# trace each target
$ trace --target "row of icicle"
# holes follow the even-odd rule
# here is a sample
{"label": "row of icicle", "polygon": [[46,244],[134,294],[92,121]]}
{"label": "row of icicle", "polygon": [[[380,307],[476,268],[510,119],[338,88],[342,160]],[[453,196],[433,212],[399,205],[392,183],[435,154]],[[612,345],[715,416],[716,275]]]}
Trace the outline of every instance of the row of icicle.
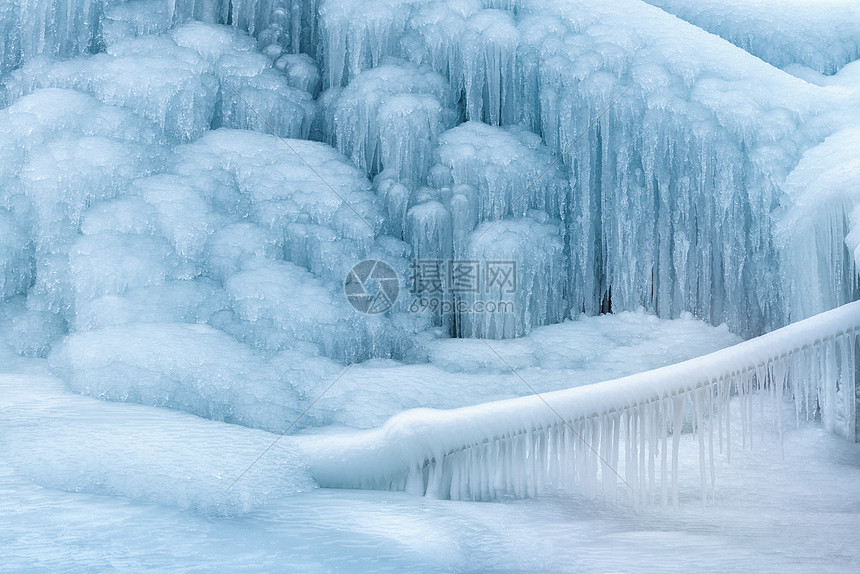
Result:
{"label": "row of icicle", "polygon": [[848,332],[705,382],[676,393],[600,414],[576,417],[544,427],[510,434],[452,451],[440,458],[427,461],[421,471],[424,495],[461,500],[488,500],[506,497],[531,498],[546,490],[577,489],[592,497],[631,501],[637,504],[678,504],[681,435],[691,431],[698,446],[699,477],[702,501],[714,493],[718,455],[731,462],[732,446],[753,449],[776,439],[782,450],[786,405],[795,407],[795,424],[820,418],[827,429],[847,435],[854,406],[855,332]]}

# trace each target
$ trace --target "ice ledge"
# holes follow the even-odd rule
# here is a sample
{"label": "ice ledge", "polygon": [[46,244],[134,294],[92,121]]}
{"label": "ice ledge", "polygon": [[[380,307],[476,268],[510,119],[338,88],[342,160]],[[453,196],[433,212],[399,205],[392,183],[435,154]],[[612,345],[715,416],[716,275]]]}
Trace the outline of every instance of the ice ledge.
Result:
{"label": "ice ledge", "polygon": [[[732,407],[742,410],[739,417],[744,445],[753,441],[753,390],[763,403],[764,396],[780,397],[775,404],[782,433],[784,395],[794,395],[798,424],[804,409],[808,419],[818,407],[825,427],[853,440],[856,430],[855,381],[857,333],[860,328],[860,302],[854,302],[733,346],[692,360],[622,378],[576,388],[450,410],[413,409],[394,416],[378,429],[347,434],[302,437],[299,442],[315,478],[323,487],[403,490],[443,498],[491,499],[501,496],[532,496],[548,485],[557,486],[573,479],[588,491],[614,491],[618,478],[629,486],[635,500],[660,499],[666,503],[670,486],[667,437],[672,436],[672,494],[677,502],[679,433],[671,432],[689,420],[699,443],[703,497],[714,481],[714,448],[716,431],[722,453],[724,431],[727,455],[731,455]],[[693,409],[690,419],[684,419],[685,407]]]}

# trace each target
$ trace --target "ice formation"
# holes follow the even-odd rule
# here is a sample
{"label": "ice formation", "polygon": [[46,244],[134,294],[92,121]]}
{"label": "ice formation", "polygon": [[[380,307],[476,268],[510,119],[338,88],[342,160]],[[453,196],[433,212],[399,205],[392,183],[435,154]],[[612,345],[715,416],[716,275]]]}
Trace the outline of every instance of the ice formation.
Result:
{"label": "ice formation", "polygon": [[360,75],[343,90],[335,89],[326,95],[325,131],[331,144],[353,160],[356,165],[372,176],[386,169],[390,170],[389,177],[415,185],[425,181],[438,136],[446,129],[452,127],[457,118],[453,93],[442,76],[429,69],[398,61],[389,61]]}
{"label": "ice formation", "polygon": [[[855,10],[827,9],[777,14],[774,27],[745,24],[756,10],[772,15],[775,3],[696,3],[677,0],[376,0],[242,1],[232,0],[15,0],[0,7],[0,340],[17,354],[45,357],[73,389],[96,397],[180,409],[204,417],[280,432],[324,390],[321,382],[353,362],[372,359],[386,367],[437,360],[440,337],[510,339],[584,315],[642,309],[663,318],[696,317],[750,337],[858,299],[857,264],[860,254],[856,100],[860,89]],[[632,484],[653,483],[653,454],[666,458],[667,430],[690,424],[710,444],[714,422],[727,421],[728,393],[740,394],[745,428],[751,426],[749,392],[791,393],[807,413],[819,404],[828,428],[851,429],[848,384],[812,389],[821,376],[843,383],[854,356],[852,335],[830,333],[773,357],[761,349],[737,372],[720,371],[699,387],[662,385],[658,400],[642,394],[650,380],[601,386],[601,408],[570,419],[574,429],[600,442],[601,456],[617,457],[619,440],[627,446],[623,469]],[[501,409],[524,427],[489,437],[468,434],[497,409],[401,415],[370,437],[401,436],[401,459],[378,460],[383,478],[325,479],[329,484],[387,484],[453,498],[522,494],[539,483],[521,463],[565,449],[583,483],[593,486],[600,466],[591,454],[571,446],[567,428],[534,417],[541,406],[530,398]],[[437,316],[412,312],[406,292],[385,315],[357,313],[345,296],[343,281],[350,267],[365,259],[383,260],[405,281],[415,260],[515,262],[517,289],[443,297],[468,309]],[[376,425],[385,408],[364,418],[327,401],[297,425]],[[462,436],[410,451],[412,424]],[[660,374],[692,385],[690,365]],[[592,391],[575,391],[561,401],[592,403]],[[503,313],[473,312],[489,302],[506,307]],[[622,390],[638,398],[635,405],[620,402]]]}
{"label": "ice formation", "polygon": [[[389,56],[405,57],[439,70],[462,95],[465,117],[506,124],[523,122],[538,133],[553,152],[569,151],[563,162],[574,190],[566,218],[572,280],[568,314],[598,312],[610,298],[613,308],[630,309],[642,304],[663,316],[676,316],[685,309],[717,323],[724,320],[743,333],[756,334],[802,315],[793,302],[771,297],[781,289],[769,206],[781,200],[783,179],[805,149],[812,146],[843,120],[847,95],[834,90],[822,91],[773,68],[694,27],[681,24],[666,13],[637,2],[516,3],[483,10],[475,3],[386,1],[371,8],[329,0],[321,5],[321,27],[328,49],[323,62],[331,85],[348,84]],[[475,19],[484,21],[493,48],[462,51],[460,42]],[[486,108],[487,98],[501,107],[489,117],[475,113]],[[509,61],[516,61],[517,78],[506,71]],[[495,14],[499,8],[514,8],[513,16]],[[462,83],[463,76],[478,83],[480,90]],[[464,64],[463,57],[479,59]]]}

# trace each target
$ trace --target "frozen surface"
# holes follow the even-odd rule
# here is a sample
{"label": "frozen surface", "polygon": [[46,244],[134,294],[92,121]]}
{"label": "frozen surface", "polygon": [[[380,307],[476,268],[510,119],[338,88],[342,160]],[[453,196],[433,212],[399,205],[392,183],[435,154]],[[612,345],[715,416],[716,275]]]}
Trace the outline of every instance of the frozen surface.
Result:
{"label": "frozen surface", "polygon": [[[363,571],[405,570],[430,572],[484,570],[591,572],[621,571],[632,572],[717,570],[725,572],[850,572],[860,559],[857,547],[846,538],[858,521],[860,470],[857,448],[813,425],[786,432],[786,459],[781,459],[773,437],[753,452],[738,450],[705,511],[694,493],[682,493],[679,510],[650,509],[637,512],[550,493],[539,499],[494,503],[450,502],[386,492],[319,490],[272,498],[264,496],[270,486],[294,493],[308,487],[296,471],[278,476],[248,473],[232,490],[267,502],[249,505],[241,518],[218,517],[219,509],[242,507],[239,494],[217,494],[227,475],[272,436],[159,410],[105,404],[57,390],[57,383],[33,374],[2,377],[3,438],[29,439],[28,446],[15,442],[2,450],[0,513],[15,519],[0,522],[4,572],[38,568],[79,572],[108,568],[166,571],[208,570],[255,571],[266,568],[320,572],[348,567]],[[47,453],[63,462],[55,476],[40,475],[29,462]],[[83,464],[78,458],[104,464],[99,485],[73,472]],[[131,462],[127,444],[141,445],[140,436],[158,439]],[[98,445],[115,454],[110,458],[82,450],[82,445]],[[697,460],[682,459],[680,472],[696,476]],[[274,458],[264,468],[288,470]],[[123,478],[129,465],[137,471],[134,479]],[[230,460],[213,453],[236,453]],[[111,432],[96,432],[105,424]],[[161,468],[165,475],[149,474]]]}

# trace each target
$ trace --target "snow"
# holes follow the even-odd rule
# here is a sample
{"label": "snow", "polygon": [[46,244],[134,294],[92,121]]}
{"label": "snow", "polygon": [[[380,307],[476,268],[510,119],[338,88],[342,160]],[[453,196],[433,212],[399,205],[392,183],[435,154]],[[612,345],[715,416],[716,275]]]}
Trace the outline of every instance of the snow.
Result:
{"label": "snow", "polygon": [[[730,473],[721,474],[714,500],[705,512],[694,493],[683,490],[678,510],[648,509],[633,513],[570,496],[548,493],[541,498],[492,504],[416,498],[402,493],[321,489],[308,491],[300,471],[259,473],[244,485],[245,477],[227,495],[216,489],[196,499],[195,483],[217,484],[237,468],[231,460],[242,459],[273,435],[208,421],[169,411],[104,403],[64,392],[58,382],[31,373],[2,377],[3,437],[27,438],[41,457],[49,447],[54,458],[63,461],[63,473],[50,477],[35,472],[23,448],[2,449],[2,489],[15,494],[1,499],[0,512],[15,519],[0,523],[5,568],[79,571],[106,568],[174,570],[186,563],[200,569],[227,569],[238,572],[272,568],[320,572],[349,566],[363,571],[389,569],[433,572],[472,570],[626,572],[717,570],[724,571],[837,572],[850,570],[858,559],[857,547],[844,541],[859,517],[845,503],[860,496],[855,447],[813,425],[787,431],[785,459],[771,446],[734,454]],[[143,449],[139,436],[156,437],[133,468],[150,480],[136,482],[136,497],[104,496],[118,485],[129,456],[127,448],[115,448],[113,460],[103,456],[105,486],[84,483],[86,474],[65,474],[81,467],[73,457],[99,457],[98,452],[86,451],[68,438],[87,431],[84,423],[123,430],[117,437]],[[291,445],[287,436],[282,456],[262,461],[264,470],[289,469]],[[76,492],[43,487],[31,482],[30,476],[56,484],[63,480],[83,487]],[[694,457],[681,459],[680,473],[696,477],[699,462]],[[92,434],[87,444],[110,448],[110,433]],[[683,435],[683,453],[692,445],[692,435]],[[178,435],[176,439],[162,435],[158,425]],[[34,416],[44,416],[43,424],[33,426]],[[73,436],[63,429],[67,424],[76,430]],[[157,478],[150,468],[167,472]]]}
{"label": "snow", "polygon": [[848,63],[860,58],[860,44],[857,39],[860,32],[860,10],[853,0],[830,0],[823,2],[812,0],[705,0],[644,0],[647,2],[721,37],[769,63],[782,69],[795,64],[830,76]]}
{"label": "snow", "polygon": [[167,410],[112,404],[69,394],[60,381],[44,375],[27,377],[30,384],[22,387],[19,379],[3,375],[3,446],[5,462],[15,474],[51,492],[84,493],[115,496],[199,511],[205,516],[232,515],[248,513],[286,494],[312,490],[316,485],[292,448],[286,444],[275,445],[272,457],[250,471],[249,479],[228,490],[230,484],[250,462],[247,455],[268,445],[270,434]]}

